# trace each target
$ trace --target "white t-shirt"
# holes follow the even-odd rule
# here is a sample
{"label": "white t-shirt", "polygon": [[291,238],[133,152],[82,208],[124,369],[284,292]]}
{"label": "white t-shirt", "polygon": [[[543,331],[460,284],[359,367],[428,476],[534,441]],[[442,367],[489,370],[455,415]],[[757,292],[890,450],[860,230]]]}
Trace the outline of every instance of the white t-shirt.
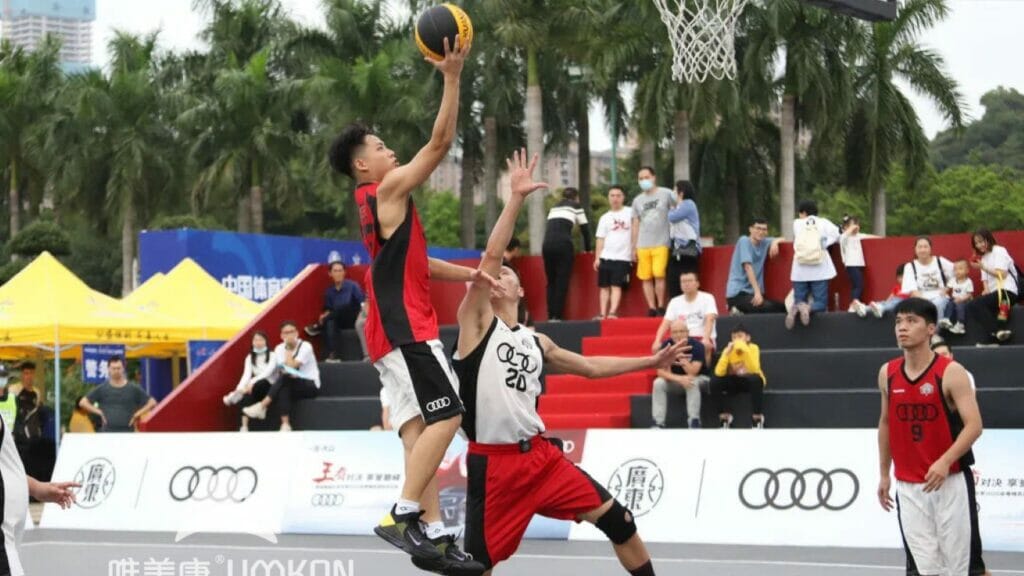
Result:
{"label": "white t-shirt", "polygon": [[28,513],[29,497],[26,473],[9,427],[0,420],[0,474],[3,485],[3,496],[0,502],[3,506],[2,523],[3,544],[8,562],[11,576],[25,576],[18,554],[17,546],[21,541]]}
{"label": "white t-shirt", "polygon": [[671,322],[684,317],[689,330],[690,337],[697,338],[702,338],[704,342],[713,346],[717,338],[717,323],[713,323],[710,341],[705,337],[704,330],[705,319],[709,315],[718,315],[716,301],[713,295],[707,292],[699,291],[694,301],[690,302],[686,300],[686,295],[682,294],[671,299],[666,310],[665,319]]}
{"label": "white t-shirt", "polygon": [[631,236],[632,218],[632,209],[625,207],[616,212],[608,211],[600,218],[596,233],[596,237],[604,240],[602,252],[598,255],[599,259],[630,262],[632,258]]}
{"label": "white t-shirt", "polygon": [[951,290],[951,294],[953,298],[960,298],[973,296],[974,290],[973,282],[970,278],[966,278],[963,282],[960,282],[954,278],[949,281],[949,287]]}
{"label": "white t-shirt", "polygon": [[[997,245],[992,247],[992,251],[984,255],[981,259],[984,268],[1008,271],[1004,281],[1003,289],[1007,291],[1019,294],[1019,285],[1015,276],[1016,270],[1014,266],[1014,262],[1012,258],[1004,247]],[[986,293],[992,292],[997,289],[997,277],[983,271],[982,276]]]}
{"label": "white t-shirt", "polygon": [[841,255],[844,264],[848,267],[863,267],[866,265],[862,247],[860,234],[852,235],[854,234],[842,233],[840,240]]}
{"label": "white t-shirt", "polygon": [[298,369],[290,368],[285,365],[286,355],[286,346],[284,342],[275,347],[271,363],[267,365],[264,371],[257,376],[256,380],[266,379],[273,384],[282,372],[300,378],[313,381],[317,389],[321,387],[319,368],[314,352],[312,344],[299,340],[296,359],[300,364]]}
{"label": "white t-shirt", "polygon": [[[904,266],[902,293],[920,292],[922,297],[926,299],[931,299],[942,295],[949,282],[954,279],[954,267],[952,262],[945,258],[933,256],[930,264],[923,264],[915,259]],[[946,282],[942,282],[944,274]],[[938,269],[941,264],[942,272]]]}
{"label": "white t-shirt", "polygon": [[[794,258],[792,263],[791,274],[791,281],[798,282],[809,282],[833,279],[837,274],[831,257],[826,253],[819,264],[801,264]],[[817,221],[818,229],[823,241],[823,248],[827,248],[839,241],[840,232],[837,226],[827,219],[819,216],[811,216],[807,218],[796,218],[793,223],[793,230],[794,238],[798,236],[800,231],[806,226],[806,222],[812,218]]]}

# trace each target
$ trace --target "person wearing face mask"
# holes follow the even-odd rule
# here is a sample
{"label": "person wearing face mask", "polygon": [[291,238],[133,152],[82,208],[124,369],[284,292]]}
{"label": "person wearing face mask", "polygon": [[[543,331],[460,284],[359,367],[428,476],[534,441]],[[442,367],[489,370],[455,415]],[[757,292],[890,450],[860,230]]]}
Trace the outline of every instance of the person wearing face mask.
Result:
{"label": "person wearing face mask", "polygon": [[648,307],[648,316],[655,317],[664,314],[667,300],[665,279],[670,255],[670,231],[669,212],[676,202],[674,193],[669,189],[657,186],[655,173],[652,167],[646,166],[641,168],[638,174],[638,183],[642,193],[635,198],[632,205],[633,212],[632,243],[634,248],[633,259],[637,264],[637,278],[642,281],[644,294]]}
{"label": "person wearing face mask", "polygon": [[[253,333],[250,352],[245,358],[243,372],[239,382],[233,391],[223,397],[223,403],[228,406],[241,404],[243,409],[263,400],[267,395],[272,385],[271,379],[273,374],[260,378],[269,371],[273,363],[273,357],[268,346],[269,342],[267,335],[260,330]],[[248,432],[249,417],[243,413],[240,432]]]}
{"label": "person wearing face mask", "polygon": [[243,414],[251,418],[263,420],[266,416],[268,407],[274,402],[278,402],[281,423],[280,428],[281,432],[291,431],[290,418],[293,402],[297,400],[313,398],[318,395],[320,387],[320,373],[312,344],[299,339],[299,331],[295,322],[287,321],[281,324],[281,343],[275,348],[272,358],[263,371],[255,377],[257,381],[266,380],[272,383],[265,396],[257,402],[243,409]]}

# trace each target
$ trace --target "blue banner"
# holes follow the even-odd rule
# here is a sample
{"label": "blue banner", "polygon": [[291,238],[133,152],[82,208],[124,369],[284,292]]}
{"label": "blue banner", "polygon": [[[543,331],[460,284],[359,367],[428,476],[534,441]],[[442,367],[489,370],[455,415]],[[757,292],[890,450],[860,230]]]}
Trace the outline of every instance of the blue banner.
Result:
{"label": "blue banner", "polygon": [[194,372],[204,363],[216,353],[225,342],[223,341],[193,340],[188,342],[188,350],[189,372],[190,374]]}
{"label": "blue banner", "polygon": [[[268,300],[278,293],[308,264],[342,261],[347,265],[367,264],[370,258],[361,242],[323,239],[181,229],[140,233],[140,278],[143,282],[158,272],[167,273],[182,260],[187,257],[192,259],[234,293],[257,302]],[[427,251],[433,257],[446,260],[478,258],[480,251],[449,248],[431,248]]]}
{"label": "blue banner", "polygon": [[91,384],[101,384],[107,382],[108,378],[108,360],[112,357],[117,356],[123,358],[125,357],[125,345],[119,345],[103,344],[101,345],[83,345],[82,350],[83,382]]}

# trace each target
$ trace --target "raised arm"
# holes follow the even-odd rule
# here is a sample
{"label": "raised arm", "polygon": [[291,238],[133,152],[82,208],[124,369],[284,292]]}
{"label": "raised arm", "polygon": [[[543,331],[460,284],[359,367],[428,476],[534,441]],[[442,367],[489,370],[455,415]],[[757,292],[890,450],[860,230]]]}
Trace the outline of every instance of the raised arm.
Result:
{"label": "raised arm", "polygon": [[538,333],[546,363],[561,373],[572,374],[592,378],[604,378],[632,372],[650,369],[669,369],[672,363],[689,352],[690,348],[685,341],[663,349],[656,354],[644,357],[608,357],[604,356],[588,357],[560,348],[548,336]]}

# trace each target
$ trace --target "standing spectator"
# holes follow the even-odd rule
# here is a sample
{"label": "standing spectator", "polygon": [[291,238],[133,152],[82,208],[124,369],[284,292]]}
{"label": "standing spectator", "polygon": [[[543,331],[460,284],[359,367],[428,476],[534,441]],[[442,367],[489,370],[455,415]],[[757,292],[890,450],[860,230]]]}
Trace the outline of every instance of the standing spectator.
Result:
{"label": "standing spectator", "polygon": [[47,477],[52,470],[52,464],[48,465],[49,458],[46,453],[53,449],[44,437],[44,420],[48,415],[44,400],[45,394],[35,386],[36,366],[33,362],[27,361],[20,364],[20,382],[11,386],[9,397],[13,397],[16,408],[16,417],[11,428],[14,440],[25,467],[29,474],[38,477]]}
{"label": "standing spectator", "polygon": [[969,276],[969,265],[966,259],[960,259],[954,263],[954,279],[948,283],[951,291],[947,314],[953,325],[948,329],[952,334],[963,335],[966,331],[965,327],[967,306],[974,296],[974,285]]}
{"label": "standing spectator", "polygon": [[[263,400],[273,384],[268,380],[274,376],[271,369],[273,357],[269,347],[269,340],[266,334],[260,330],[253,333],[250,352],[245,358],[242,375],[235,389],[223,398],[224,404],[229,406],[241,403],[243,408],[250,406]],[[240,432],[248,432],[249,417],[243,413]],[[266,374],[270,376],[259,377]]]}
{"label": "standing spectator", "polygon": [[953,326],[948,316],[947,305],[949,301],[949,283],[954,275],[953,263],[947,259],[934,256],[932,252],[932,242],[927,236],[918,237],[915,243],[915,258],[904,267],[904,272],[902,292],[907,293],[912,297],[924,298],[934,304],[940,316],[938,326],[942,329],[947,330]]}
{"label": "standing spectator", "polygon": [[778,254],[782,239],[768,237],[768,222],[763,218],[755,218],[749,229],[749,236],[741,236],[738,240],[732,256],[726,290],[727,303],[733,313],[751,314],[756,313],[784,313],[786,309],[783,303],[765,299],[764,274],[765,264],[768,257],[775,258]]}
{"label": "standing spectator", "polygon": [[[653,317],[665,314],[666,292],[665,280],[670,253],[669,246],[669,224],[668,215],[671,208],[675,203],[675,196],[671,190],[657,186],[655,173],[652,167],[646,166],[641,168],[638,174],[638,183],[642,193],[635,198],[632,204],[633,215],[632,232],[633,258],[637,263],[637,277],[643,284],[644,295],[649,309],[648,316]],[[676,282],[677,277],[670,280]]]}
{"label": "standing spectator", "polygon": [[846,215],[842,221],[842,233],[839,240],[842,259],[851,283],[851,303],[849,311],[857,314],[862,317],[866,316],[867,306],[862,302],[864,283],[865,260],[861,242],[860,223],[857,217]]}
{"label": "standing spectator", "polygon": [[1011,340],[1013,333],[1008,329],[1013,306],[1019,295],[1020,279],[1013,259],[1004,247],[998,245],[991,231],[984,229],[977,229],[972,236],[972,246],[974,253],[971,263],[972,267],[981,271],[984,286],[983,295],[971,303],[967,312],[982,328],[984,336],[979,345],[999,344]]}
{"label": "standing spectator", "polygon": [[[837,275],[836,270],[827,248],[839,241],[840,233],[838,227],[828,219],[818,216],[818,209],[815,201],[805,200],[800,203],[798,211],[799,217],[793,222],[794,236],[794,257],[791,270],[791,278],[794,294],[794,304],[787,314],[785,324],[787,329],[792,329],[798,312],[803,326],[809,325],[812,312],[823,312],[827,310],[829,281]],[[808,297],[813,297],[813,304],[808,304]]]}
{"label": "standing spectator", "polygon": [[670,370],[658,369],[652,395],[652,413],[655,427],[664,428],[666,423],[668,399],[669,394],[678,395],[686,394],[687,418],[689,428],[700,428],[701,394],[707,387],[710,378],[706,375],[705,362],[706,354],[704,344],[689,337],[689,329],[684,319],[677,319],[671,323],[671,338],[661,347],[671,347],[677,342],[687,342],[689,352],[686,359],[673,364]]}
{"label": "standing spectator", "polygon": [[[670,258],[668,263],[666,276],[669,280],[678,278],[685,271],[699,272],[699,261],[702,249],[700,238],[701,227],[699,213],[696,201],[696,192],[691,182],[684,180],[676,181],[675,188],[678,202],[668,215],[670,226]],[[667,283],[668,299],[670,300],[681,293],[680,286],[673,281]]]}
{"label": "standing spectator", "polygon": [[101,432],[131,432],[142,417],[156,406],[156,402],[149,394],[136,384],[129,382],[126,376],[126,366],[123,358],[116,356],[108,359],[108,382],[96,387],[80,400],[79,406],[100,418],[102,425]]}
{"label": "standing spectator", "polygon": [[562,200],[549,211],[542,252],[547,280],[547,295],[548,321],[564,321],[564,306],[569,287],[574,261],[574,249],[572,237],[574,228],[578,223],[581,233],[584,252],[591,252],[591,235],[586,215],[578,200],[578,191],[573,187],[564,188]]}
{"label": "standing spectator", "polygon": [[360,319],[365,326],[365,294],[356,282],[346,279],[346,268],[340,260],[329,264],[329,274],[333,283],[325,290],[322,312],[319,317],[317,323],[306,327],[305,331],[309,336],[323,335],[325,349],[328,354],[326,362],[338,362],[340,357],[339,346],[342,331],[356,329],[361,345],[364,359],[367,355],[365,337],[361,326],[356,325]]}
{"label": "standing spectator", "polygon": [[245,415],[253,419],[266,419],[267,408],[274,402],[278,400],[282,432],[291,431],[290,416],[294,400],[313,398],[317,396],[320,386],[320,378],[319,369],[312,344],[299,339],[299,332],[294,322],[288,321],[281,324],[281,342],[274,350],[273,359],[263,372],[256,376],[257,381],[264,379],[273,383],[262,400],[243,409]]}
{"label": "standing spectator", "polygon": [[598,274],[598,284],[600,291],[600,319],[617,317],[623,289],[628,284],[632,269],[631,260],[633,252],[631,227],[633,218],[631,209],[624,206],[625,194],[621,187],[612,185],[607,192],[610,208],[599,220],[596,233],[596,246],[594,267]]}
{"label": "standing spectator", "polygon": [[767,382],[760,364],[759,347],[751,342],[751,335],[741,323],[733,328],[729,345],[723,350],[716,366],[710,385],[710,395],[716,404],[720,422],[722,428],[730,428],[733,421],[732,413],[724,407],[724,397],[744,393],[750,393],[752,402],[752,428],[763,428],[765,420],[763,409],[763,392]]}
{"label": "standing spectator", "polygon": [[4,425],[9,429],[14,426],[17,416],[17,405],[15,396],[11,393],[11,389],[8,386],[9,377],[7,368],[5,364],[0,363],[0,417],[2,417]]}
{"label": "standing spectator", "polygon": [[705,348],[704,362],[709,365],[717,337],[716,322],[718,313],[715,299],[713,295],[699,290],[700,286],[697,272],[685,272],[680,277],[682,293],[670,302],[664,318],[657,331],[651,350],[655,353],[662,347],[662,340],[669,330],[671,323],[677,319],[681,319],[685,321],[688,327],[689,337],[703,343]]}
{"label": "standing spectator", "polygon": [[910,294],[903,291],[903,283],[905,264],[898,264],[896,272],[896,282],[892,289],[888,298],[884,301],[879,302],[877,301],[870,303],[869,308],[877,318],[882,319],[886,313],[892,313],[898,304],[910,297]]}

